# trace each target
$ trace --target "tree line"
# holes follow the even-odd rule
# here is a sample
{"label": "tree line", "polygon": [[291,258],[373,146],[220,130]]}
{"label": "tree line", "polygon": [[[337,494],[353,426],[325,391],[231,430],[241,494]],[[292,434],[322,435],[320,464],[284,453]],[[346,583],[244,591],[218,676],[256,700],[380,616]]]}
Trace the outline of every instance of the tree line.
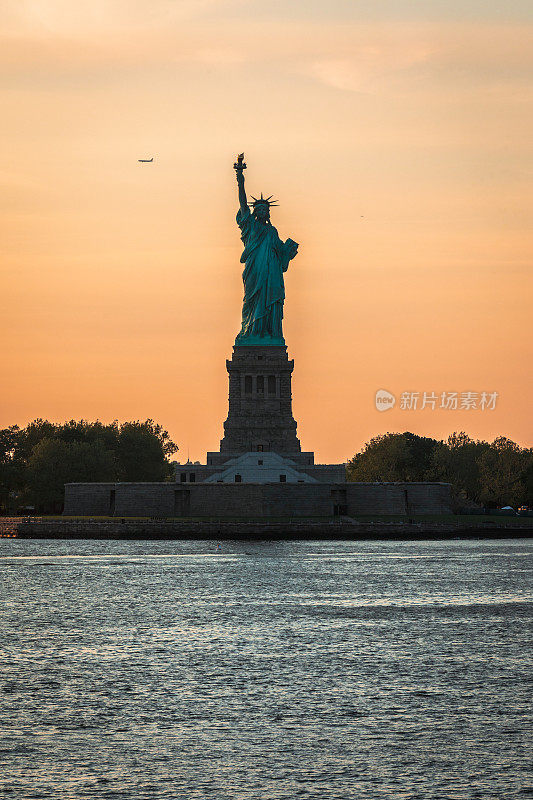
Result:
{"label": "tree line", "polygon": [[490,443],[485,441],[471,439],[465,432],[454,432],[445,441],[404,433],[389,433],[372,438],[347,464],[347,480],[352,481],[431,481],[448,482],[453,485],[457,507],[476,505],[492,509],[509,505],[515,508],[522,505],[533,506],[533,449],[522,448],[510,439],[500,436]]}
{"label": "tree line", "polygon": [[[59,425],[38,418],[22,429],[15,425],[0,431],[0,513],[9,514],[31,511],[37,513],[61,513],[65,482],[157,481],[172,480],[175,474],[169,457],[179,449],[166,430],[152,420],[104,424],[98,421],[72,420]],[[346,465],[348,481],[441,481],[453,484],[457,507],[482,506],[489,508],[526,505],[533,506],[533,449],[523,448],[502,435],[491,442],[471,439],[465,432],[452,433],[446,441],[406,433],[388,433],[372,438]]]}
{"label": "tree line", "polygon": [[152,420],[125,422],[121,424],[116,421],[106,425],[98,421],[94,422],[71,420],[60,425],[38,418],[23,428],[12,426],[0,431],[0,513],[9,514],[29,510],[36,513],[60,513],[63,505],[64,484],[68,482],[161,481],[173,478],[173,469],[169,458],[178,448],[166,430]]}

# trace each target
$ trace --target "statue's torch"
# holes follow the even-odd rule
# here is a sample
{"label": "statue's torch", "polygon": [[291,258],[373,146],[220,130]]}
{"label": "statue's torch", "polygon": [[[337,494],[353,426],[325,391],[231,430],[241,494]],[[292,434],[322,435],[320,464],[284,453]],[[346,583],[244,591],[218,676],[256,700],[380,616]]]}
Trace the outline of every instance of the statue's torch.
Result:
{"label": "statue's torch", "polygon": [[240,153],[237,158],[237,162],[235,162],[233,166],[237,173],[241,173],[242,175],[242,171],[248,167],[244,161],[244,153]]}

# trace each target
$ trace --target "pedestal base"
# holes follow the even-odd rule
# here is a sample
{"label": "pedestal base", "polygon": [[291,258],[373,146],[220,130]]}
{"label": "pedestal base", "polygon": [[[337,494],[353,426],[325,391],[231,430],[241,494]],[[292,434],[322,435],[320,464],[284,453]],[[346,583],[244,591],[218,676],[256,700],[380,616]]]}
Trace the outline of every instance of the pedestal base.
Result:
{"label": "pedestal base", "polygon": [[292,414],[291,377],[295,362],[288,359],[286,345],[263,344],[258,345],[235,345],[232,359],[226,362],[229,378],[229,412],[224,427],[224,437],[221,441],[220,454],[232,454],[256,451],[272,451],[285,454],[298,454],[302,451],[296,433],[296,423]]}

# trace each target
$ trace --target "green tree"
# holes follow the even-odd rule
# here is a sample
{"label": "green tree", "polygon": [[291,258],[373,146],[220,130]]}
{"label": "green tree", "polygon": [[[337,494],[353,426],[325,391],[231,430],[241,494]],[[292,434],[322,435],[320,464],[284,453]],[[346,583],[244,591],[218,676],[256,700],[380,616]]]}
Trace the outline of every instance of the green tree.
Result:
{"label": "green tree", "polygon": [[26,474],[26,498],[37,510],[47,513],[61,512],[64,493],[64,484],[71,482],[114,481],[115,467],[113,454],[99,443],[75,442],[65,442],[57,438],[44,438],[36,444],[29,459]]}
{"label": "green tree", "polygon": [[506,437],[498,437],[491,443],[472,439],[463,431],[452,433],[446,441],[438,441],[409,433],[397,434],[390,433],[371,439],[365,446],[347,465],[347,479],[354,481],[415,481],[428,480],[448,482],[453,485],[458,506],[472,504],[489,506],[518,505],[533,502],[533,449],[523,449]]}
{"label": "green tree", "polygon": [[524,476],[527,471],[530,461],[530,455],[528,450],[522,449],[514,442],[502,436],[495,439],[478,460],[480,479],[481,498],[483,503],[490,506],[498,506],[511,505],[515,508],[525,501],[527,491]]}
{"label": "green tree", "polygon": [[15,501],[15,497],[20,489],[22,482],[23,466],[20,461],[15,458],[15,454],[19,430],[18,426],[11,426],[8,428],[0,430],[0,511],[9,513]]}
{"label": "green tree", "polygon": [[527,456],[525,459],[525,465],[522,474],[522,481],[524,488],[524,501],[529,507],[533,507],[533,449],[527,450]]}
{"label": "green tree", "polygon": [[118,481],[160,481],[164,480],[172,475],[172,467],[166,458],[178,449],[174,442],[170,438],[168,432],[152,420],[148,419],[144,422],[137,421],[125,423],[120,426],[116,455]]}
{"label": "green tree", "polygon": [[118,421],[116,420],[109,424],[105,425],[99,421],[91,422],[83,420],[71,420],[56,427],[56,436],[66,442],[83,442],[91,444],[98,442],[107,449],[115,451],[118,445],[119,427]]}
{"label": "green tree", "polygon": [[127,422],[121,425],[116,421],[106,425],[99,421],[71,420],[60,425],[38,418],[20,430],[16,425],[0,431],[0,511],[13,511],[25,504],[33,504],[42,512],[60,510],[63,496],[63,484],[68,482],[127,481],[154,481],[163,480],[173,475],[169,456],[178,449],[166,430],[152,420]]}
{"label": "green tree", "polygon": [[433,454],[431,468],[428,474],[431,479],[450,483],[454,486],[458,502],[467,505],[467,500],[477,504],[483,502],[480,478],[479,459],[489,448],[488,442],[472,440],[465,432],[453,432],[445,442],[439,442]]}
{"label": "green tree", "polygon": [[21,429],[17,435],[14,454],[14,458],[25,464],[27,463],[32,453],[34,447],[44,438],[53,438],[56,434],[57,430],[57,426],[49,421],[38,418],[28,424],[25,428]]}
{"label": "green tree", "polygon": [[354,456],[347,464],[347,480],[352,481],[425,481],[432,464],[432,455],[438,442],[431,438],[417,436],[409,432],[403,433],[389,433],[372,438],[365,446],[362,451]]}

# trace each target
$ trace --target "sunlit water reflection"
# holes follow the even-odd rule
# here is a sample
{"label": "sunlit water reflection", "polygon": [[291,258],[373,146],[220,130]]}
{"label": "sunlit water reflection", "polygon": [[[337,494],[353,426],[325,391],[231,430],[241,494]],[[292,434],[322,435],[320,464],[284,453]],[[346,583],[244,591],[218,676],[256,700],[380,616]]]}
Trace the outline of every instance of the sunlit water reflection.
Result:
{"label": "sunlit water reflection", "polygon": [[0,788],[9,798],[206,798],[252,800],[382,798],[460,800],[533,797],[531,734],[532,657],[531,652],[533,541],[223,543],[219,553],[214,542],[0,541],[2,671],[0,678]]}

